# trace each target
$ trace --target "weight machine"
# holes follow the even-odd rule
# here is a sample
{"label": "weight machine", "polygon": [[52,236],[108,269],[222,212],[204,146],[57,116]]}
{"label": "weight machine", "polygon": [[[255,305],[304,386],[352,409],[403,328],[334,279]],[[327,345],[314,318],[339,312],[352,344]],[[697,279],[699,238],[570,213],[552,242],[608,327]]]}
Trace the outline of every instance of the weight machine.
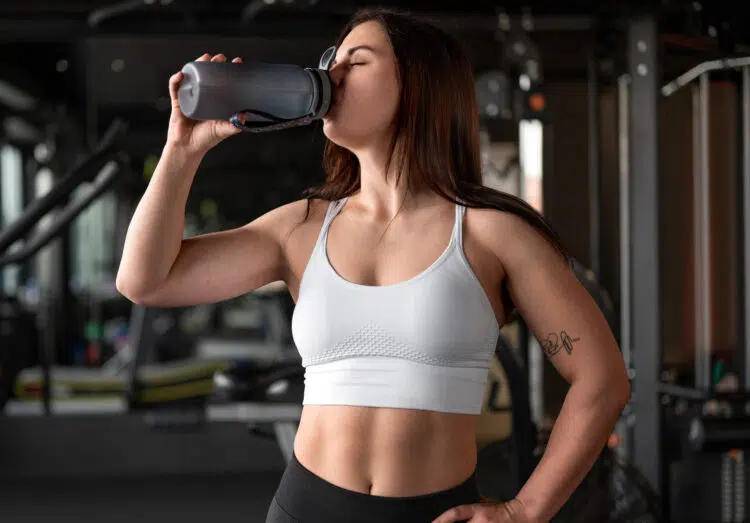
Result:
{"label": "weight machine", "polygon": [[[0,267],[26,262],[40,250],[65,231],[70,222],[116,182],[129,167],[129,157],[116,147],[124,135],[126,127],[122,121],[114,121],[94,151],[67,174],[45,195],[28,206],[19,218],[4,229],[0,235],[0,252],[5,252],[14,244],[25,237],[43,217],[61,205],[66,205],[56,214],[54,223],[24,242],[20,249],[6,254],[0,258]],[[49,414],[52,407],[52,395],[53,371],[51,359],[55,353],[54,309],[43,296],[37,305],[37,326],[41,335],[39,340],[41,369],[35,371],[42,377],[39,384],[45,413]],[[2,316],[3,327],[0,331],[0,345],[4,352],[8,368],[4,368],[0,378],[6,382],[1,388],[7,392],[2,399],[6,400],[18,370],[12,367],[18,355],[27,349],[22,345],[29,342],[34,334],[31,325],[22,326],[18,321],[23,309],[18,303],[13,313]],[[82,184],[90,182],[84,195],[66,204],[74,190]]]}
{"label": "weight machine", "polygon": [[[621,76],[617,83],[620,178],[619,182],[621,306],[620,339],[631,374],[634,395],[621,420],[627,452],[650,484],[660,492],[664,514],[670,521],[706,520],[730,522],[746,520],[747,481],[744,452],[750,441],[749,353],[750,287],[747,264],[750,260],[750,58],[730,58],[702,63],[663,86],[659,58],[661,43],[657,16],[649,12],[627,19],[628,74]],[[690,387],[675,383],[663,366],[663,338],[659,185],[660,101],[688,89],[692,90],[693,112],[693,243],[695,303],[695,335],[694,384]],[[726,268],[717,266],[710,247],[710,151],[709,128],[712,75],[720,75],[736,84],[738,169],[736,174],[738,219],[739,323],[741,331],[737,359],[739,387],[728,391],[717,390],[712,374],[712,314],[710,301],[712,273]],[[687,509],[689,499],[677,493],[677,483],[689,489],[687,477],[700,477],[701,491],[689,496],[700,498]]]}

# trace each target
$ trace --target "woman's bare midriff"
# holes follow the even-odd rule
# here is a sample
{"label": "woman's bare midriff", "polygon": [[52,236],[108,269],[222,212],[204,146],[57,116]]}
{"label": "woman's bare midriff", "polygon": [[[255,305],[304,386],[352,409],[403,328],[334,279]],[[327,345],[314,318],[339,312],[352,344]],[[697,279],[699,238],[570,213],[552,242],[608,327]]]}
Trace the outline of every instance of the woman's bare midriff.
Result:
{"label": "woman's bare midriff", "polygon": [[348,490],[379,496],[394,497],[412,497],[449,489],[462,483],[475,471],[477,458],[475,439],[477,416],[402,409],[342,406],[321,406],[305,405],[294,445],[295,456],[303,466],[327,482]]}

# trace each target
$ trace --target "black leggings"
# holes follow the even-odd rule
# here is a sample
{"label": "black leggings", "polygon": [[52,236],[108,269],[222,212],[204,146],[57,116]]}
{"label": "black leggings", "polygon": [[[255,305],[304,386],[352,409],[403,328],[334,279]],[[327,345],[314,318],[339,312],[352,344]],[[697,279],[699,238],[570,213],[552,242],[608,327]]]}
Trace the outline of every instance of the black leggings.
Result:
{"label": "black leggings", "polygon": [[366,523],[429,523],[450,508],[461,505],[479,503],[480,499],[475,474],[459,485],[446,490],[414,497],[387,497],[371,495],[345,489],[326,481],[304,467],[293,455],[283,475],[268,512],[266,523],[340,523],[356,521]]}

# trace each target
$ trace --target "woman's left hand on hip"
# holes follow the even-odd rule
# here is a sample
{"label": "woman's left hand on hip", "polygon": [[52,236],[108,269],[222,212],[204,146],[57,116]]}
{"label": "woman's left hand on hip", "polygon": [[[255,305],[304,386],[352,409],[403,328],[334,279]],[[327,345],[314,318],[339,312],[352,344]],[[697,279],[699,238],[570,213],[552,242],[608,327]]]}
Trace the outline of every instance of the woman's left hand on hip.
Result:
{"label": "woman's left hand on hip", "polygon": [[476,504],[464,505],[451,508],[431,522],[434,523],[450,523],[466,521],[469,523],[532,523],[531,520],[523,515],[512,502],[490,502]]}

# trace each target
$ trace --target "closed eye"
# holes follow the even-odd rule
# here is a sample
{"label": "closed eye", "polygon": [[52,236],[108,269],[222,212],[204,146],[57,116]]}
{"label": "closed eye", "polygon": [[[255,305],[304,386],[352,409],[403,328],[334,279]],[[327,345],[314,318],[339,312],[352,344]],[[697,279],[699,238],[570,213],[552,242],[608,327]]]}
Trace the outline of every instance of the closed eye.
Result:
{"label": "closed eye", "polygon": [[[364,62],[349,62],[349,66],[363,65],[367,64]],[[330,64],[329,68],[333,68],[337,63],[335,60]]]}

